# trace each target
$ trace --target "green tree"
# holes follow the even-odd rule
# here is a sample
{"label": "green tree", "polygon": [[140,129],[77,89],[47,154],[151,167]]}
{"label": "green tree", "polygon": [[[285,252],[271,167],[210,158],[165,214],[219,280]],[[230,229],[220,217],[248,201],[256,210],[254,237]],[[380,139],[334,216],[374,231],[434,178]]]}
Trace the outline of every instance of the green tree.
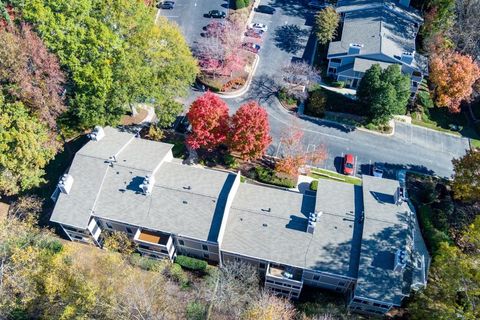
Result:
{"label": "green tree", "polygon": [[324,45],[330,41],[336,36],[336,32],[340,19],[340,15],[336,12],[334,8],[329,6],[324,9],[318,12],[315,18],[316,28],[316,35],[319,42]]}
{"label": "green tree", "polygon": [[371,121],[375,124],[383,124],[389,121],[394,114],[404,114],[406,106],[408,103],[410,95],[410,80],[409,76],[402,73],[399,65],[391,65],[384,70],[378,64],[374,64],[365,74],[360,83],[357,92],[357,96],[360,102],[364,105],[368,112]]}
{"label": "green tree", "polygon": [[163,124],[167,124],[180,109],[174,99],[186,93],[190,84],[194,81],[197,71],[197,66],[179,29],[164,19],[159,19],[157,26],[154,22],[154,9],[140,1],[118,0],[26,0],[25,4],[21,7],[24,19],[31,22],[49,49],[55,53],[69,74],[70,84],[68,95],[70,107],[68,117],[82,127],[90,127],[97,124],[115,124],[126,110],[138,102],[154,103],[159,114]]}
{"label": "green tree", "polygon": [[470,202],[480,201],[480,152],[476,151],[468,150],[466,154],[461,158],[452,160],[454,171],[452,186],[455,198],[465,201]]}
{"label": "green tree", "polygon": [[13,103],[6,103],[0,94],[0,193],[11,195],[37,186],[43,181],[44,168],[49,161],[54,157],[56,148],[51,142],[48,130],[46,126],[40,123],[38,119],[30,115],[25,107],[21,102]]}

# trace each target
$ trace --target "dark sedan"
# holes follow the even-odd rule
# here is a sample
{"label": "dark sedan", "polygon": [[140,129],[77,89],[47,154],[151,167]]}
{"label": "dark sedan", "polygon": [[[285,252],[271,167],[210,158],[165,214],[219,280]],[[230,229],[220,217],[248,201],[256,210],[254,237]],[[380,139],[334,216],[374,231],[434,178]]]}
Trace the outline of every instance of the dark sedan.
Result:
{"label": "dark sedan", "polygon": [[260,13],[271,14],[273,15],[275,13],[276,9],[270,6],[263,5],[259,5],[256,9],[255,7],[255,11]]}
{"label": "dark sedan", "polygon": [[222,11],[216,10],[210,10],[206,15],[206,17],[213,18],[226,18],[226,13]]}

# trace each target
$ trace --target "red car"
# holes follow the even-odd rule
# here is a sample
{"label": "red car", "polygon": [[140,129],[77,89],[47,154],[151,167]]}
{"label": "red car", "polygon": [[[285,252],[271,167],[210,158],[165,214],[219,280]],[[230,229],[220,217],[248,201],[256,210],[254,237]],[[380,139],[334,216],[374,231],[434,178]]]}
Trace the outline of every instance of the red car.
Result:
{"label": "red car", "polygon": [[261,39],[263,32],[262,30],[249,29],[245,32],[245,36],[254,38]]}
{"label": "red car", "polygon": [[344,158],[343,169],[343,173],[346,175],[353,175],[355,174],[354,170],[355,164],[355,160],[353,155],[351,154],[345,154]]}
{"label": "red car", "polygon": [[245,43],[243,43],[242,48],[246,50],[254,53],[258,53],[261,47],[257,44],[249,42]]}

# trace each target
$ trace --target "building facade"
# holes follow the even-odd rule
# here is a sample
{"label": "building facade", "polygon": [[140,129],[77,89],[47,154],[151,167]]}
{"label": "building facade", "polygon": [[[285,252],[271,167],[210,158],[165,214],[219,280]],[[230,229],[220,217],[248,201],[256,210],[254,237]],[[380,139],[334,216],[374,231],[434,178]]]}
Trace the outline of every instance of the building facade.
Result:
{"label": "building facade", "polygon": [[398,306],[411,289],[425,287],[428,253],[418,250],[419,239],[423,242],[414,222],[415,216],[401,197],[399,181],[363,176],[363,187],[326,180],[319,181],[317,195],[304,194],[294,191],[242,183],[239,174],[185,165],[173,157],[171,151],[172,145],[140,139],[133,134],[112,128],[95,128],[90,140],[76,155],[69,170],[62,178],[52,198],[56,203],[50,220],[59,224],[70,240],[102,246],[104,234],[109,231],[122,231],[135,242],[140,253],[153,258],[175,260],[177,255],[185,255],[203,259],[221,266],[232,261],[241,261],[255,266],[264,280],[265,288],[280,295],[294,299],[299,297],[304,286],[322,288],[346,294],[349,309],[366,314],[383,314],[394,306]]}
{"label": "building facade", "polygon": [[373,64],[378,64],[384,69],[391,65],[399,65],[403,73],[409,75],[411,79],[411,92],[414,96],[422,80],[428,73],[427,59],[416,52],[416,36],[423,20],[415,10],[409,7],[409,1],[379,0],[366,1],[358,0],[339,0],[336,9],[341,16],[339,38],[329,44],[327,56],[328,62],[327,75],[338,81],[344,82],[346,87],[356,89],[365,73]]}

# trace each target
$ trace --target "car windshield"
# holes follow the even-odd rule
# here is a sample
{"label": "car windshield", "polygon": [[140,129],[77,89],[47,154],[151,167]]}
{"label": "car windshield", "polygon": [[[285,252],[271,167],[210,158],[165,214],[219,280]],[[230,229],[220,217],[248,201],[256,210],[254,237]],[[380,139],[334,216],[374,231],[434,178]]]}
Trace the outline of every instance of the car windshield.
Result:
{"label": "car windshield", "polygon": [[346,166],[348,168],[352,169],[353,168],[353,164],[351,163],[346,163],[345,167]]}

